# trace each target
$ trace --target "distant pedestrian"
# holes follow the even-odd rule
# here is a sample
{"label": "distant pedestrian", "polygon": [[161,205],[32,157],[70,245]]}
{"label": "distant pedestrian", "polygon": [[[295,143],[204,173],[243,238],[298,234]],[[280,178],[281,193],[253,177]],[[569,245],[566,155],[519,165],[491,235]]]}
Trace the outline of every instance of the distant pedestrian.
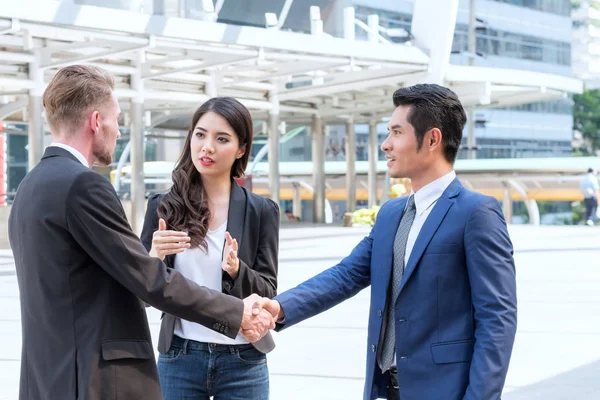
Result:
{"label": "distant pedestrian", "polygon": [[584,198],[585,212],[584,220],[587,225],[592,226],[595,224],[597,208],[598,208],[598,199],[600,196],[600,188],[597,176],[593,168],[589,168],[586,175],[585,174],[580,183],[580,188]]}

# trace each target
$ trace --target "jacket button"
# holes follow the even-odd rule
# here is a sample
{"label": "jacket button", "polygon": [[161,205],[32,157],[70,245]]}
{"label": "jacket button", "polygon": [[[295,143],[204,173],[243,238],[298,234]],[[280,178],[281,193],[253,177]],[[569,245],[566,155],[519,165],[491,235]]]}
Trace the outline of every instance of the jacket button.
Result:
{"label": "jacket button", "polygon": [[382,317],[382,310],[378,310],[378,316],[381,317]]}
{"label": "jacket button", "polygon": [[398,320],[399,323],[403,323],[406,322],[406,319],[402,318]]}
{"label": "jacket button", "polygon": [[372,344],[371,348],[372,352],[375,352],[375,348],[376,349],[374,344],[373,346]]}

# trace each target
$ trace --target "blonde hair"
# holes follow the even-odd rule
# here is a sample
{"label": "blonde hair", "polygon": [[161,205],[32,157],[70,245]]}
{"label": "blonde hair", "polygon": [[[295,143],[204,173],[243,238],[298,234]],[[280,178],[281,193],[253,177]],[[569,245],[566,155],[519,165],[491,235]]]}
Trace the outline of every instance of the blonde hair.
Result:
{"label": "blonde hair", "polygon": [[96,107],[107,101],[111,97],[115,84],[113,76],[107,71],[97,67],[84,65],[72,65],[60,69],[50,82],[43,95],[43,104],[46,111],[47,122],[53,131],[62,127],[75,129],[83,124],[85,119],[85,113],[92,107]]}

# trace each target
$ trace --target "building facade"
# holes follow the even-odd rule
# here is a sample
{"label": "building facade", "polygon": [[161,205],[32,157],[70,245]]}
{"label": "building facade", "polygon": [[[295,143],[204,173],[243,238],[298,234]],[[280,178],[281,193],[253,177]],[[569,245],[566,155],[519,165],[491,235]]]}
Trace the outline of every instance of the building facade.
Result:
{"label": "building facade", "polygon": [[600,88],[600,0],[581,0],[573,3],[572,18],[573,16],[573,44],[572,48],[573,70],[574,75],[584,80],[586,87],[590,89],[596,89]]}
{"label": "building facade", "polygon": [[[476,20],[476,55],[468,53],[468,31],[470,12],[470,0],[461,0],[459,8],[451,58],[451,64],[467,65],[471,61],[472,65],[526,70],[572,76],[571,38],[572,34],[571,0],[475,0]],[[572,101],[568,97],[552,101],[528,104],[506,108],[475,109],[474,114],[477,158],[504,158],[568,156],[571,152],[572,128]],[[367,22],[368,15],[377,13],[382,28],[399,28],[410,33],[414,0],[389,1],[385,0],[349,0],[336,2],[327,25],[334,35],[341,35],[343,7],[355,6],[357,19]],[[367,128],[357,127],[357,143],[366,143]],[[460,158],[467,158],[467,130],[466,126]],[[335,137],[329,138],[333,142],[343,142],[343,135],[341,131]],[[367,33],[357,27],[356,37],[366,39]],[[388,37],[393,41],[407,41],[400,35]],[[380,136],[385,136],[385,123],[379,127]],[[359,160],[367,159],[361,153],[359,147],[357,156]],[[593,13],[600,19],[600,11],[594,8]],[[600,58],[600,38],[597,53]],[[600,72],[600,61],[597,65]],[[599,5],[600,1],[593,1]]]}
{"label": "building facade", "polygon": [[[529,70],[571,76],[572,70],[571,47],[572,25],[570,0],[476,0],[476,56],[467,51],[470,0],[461,0],[454,39],[451,63]],[[325,33],[334,36],[343,36],[344,8],[354,6],[356,18],[366,24],[369,15],[378,14],[382,35],[391,42],[410,42],[411,23],[415,0],[295,0],[291,3],[285,0],[264,0],[258,1],[236,0],[212,1],[206,0],[68,0],[73,3],[109,7],[156,15],[176,16],[194,19],[205,19],[210,6],[218,7],[218,22],[237,25],[266,26],[266,12],[281,16],[287,5],[291,5],[281,29],[309,33],[311,26],[311,6],[319,6]],[[473,121],[477,140],[477,158],[535,157],[570,155],[571,150],[572,126],[572,105],[568,98],[546,102],[529,104],[507,108],[475,109]],[[7,192],[13,192],[27,169],[27,147],[26,127],[7,122],[5,133],[6,138]],[[290,120],[284,130],[295,133],[282,140],[280,156],[282,161],[308,161],[312,160],[310,126],[297,130],[301,125]],[[163,133],[157,132],[148,139],[147,160],[157,159],[176,160],[183,140],[162,139]],[[345,160],[345,125],[331,125],[327,127],[326,148],[326,160]],[[368,125],[359,124],[355,126],[358,162],[367,160]],[[257,121],[256,130],[258,134],[253,154],[257,154],[266,141],[264,125]],[[380,144],[387,132],[385,117],[378,126]],[[367,39],[368,33],[358,24],[354,35],[358,39]],[[118,153],[127,140],[128,131],[124,129]],[[459,157],[466,157],[466,149],[462,149]],[[576,12],[585,9],[582,5]]]}

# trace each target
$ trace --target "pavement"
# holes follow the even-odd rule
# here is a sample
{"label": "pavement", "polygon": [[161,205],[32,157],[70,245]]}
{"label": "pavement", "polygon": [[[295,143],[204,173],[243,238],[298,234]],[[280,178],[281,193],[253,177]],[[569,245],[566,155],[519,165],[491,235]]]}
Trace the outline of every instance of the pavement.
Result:
{"label": "pavement", "polygon": [[[515,225],[508,228],[515,247],[519,306],[519,325],[510,367],[503,396],[504,400],[600,400],[600,227],[570,226],[531,226]],[[278,347],[268,356],[272,400],[360,400],[362,395],[365,366],[369,288],[331,310],[274,335]],[[302,225],[297,227],[283,226],[280,236],[279,292],[284,291],[338,262],[368,233],[368,229]],[[21,343],[18,289],[10,251],[0,251],[0,400],[17,400]],[[159,311],[149,308],[148,313],[155,348],[158,339]]]}

